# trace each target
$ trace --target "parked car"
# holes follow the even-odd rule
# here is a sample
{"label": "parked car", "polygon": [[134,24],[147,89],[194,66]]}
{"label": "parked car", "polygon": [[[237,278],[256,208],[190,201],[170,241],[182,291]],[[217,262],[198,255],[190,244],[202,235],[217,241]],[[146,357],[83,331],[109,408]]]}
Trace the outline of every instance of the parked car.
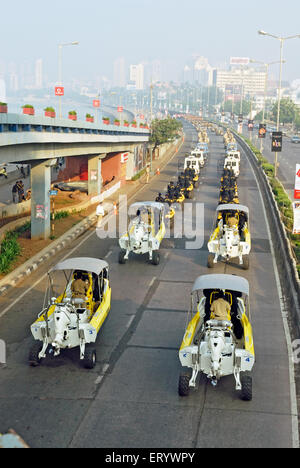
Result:
{"label": "parked car", "polygon": [[291,141],[291,142],[296,144],[300,143],[300,137],[295,135],[296,136],[292,136]]}

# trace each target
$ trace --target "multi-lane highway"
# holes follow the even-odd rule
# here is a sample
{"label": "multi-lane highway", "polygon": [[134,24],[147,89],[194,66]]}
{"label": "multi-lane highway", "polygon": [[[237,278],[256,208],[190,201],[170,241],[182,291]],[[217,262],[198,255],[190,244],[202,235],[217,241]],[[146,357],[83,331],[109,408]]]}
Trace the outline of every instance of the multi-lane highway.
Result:
{"label": "multi-lane highway", "polygon": [[[52,259],[6,296],[0,298],[0,338],[6,341],[8,350],[7,367],[0,370],[0,432],[13,427],[31,447],[180,448],[224,447],[294,447],[298,445],[298,433],[295,394],[291,379],[286,333],[280,299],[281,295],[263,206],[253,173],[243,154],[241,174],[238,181],[240,202],[250,208],[252,247],[249,271],[242,270],[240,266],[218,263],[213,272],[240,275],[248,279],[250,284],[250,299],[256,358],[253,374],[253,401],[243,402],[235,391],[233,377],[222,378],[216,389],[202,376],[198,388],[185,399],[178,396],[178,378],[181,368],[177,353],[185,330],[191,287],[197,276],[211,272],[207,268],[207,242],[212,226],[215,209],[218,203],[220,175],[217,171],[218,160],[224,155],[223,138],[210,133],[210,156],[194,201],[204,204],[204,228],[205,242],[199,250],[185,250],[185,239],[165,239],[162,244],[161,263],[157,266],[147,263],[144,258],[136,257],[124,265],[118,263],[119,249],[117,239],[99,240],[94,230],[90,231],[56,258]],[[112,309],[97,341],[97,365],[92,371],[84,369],[79,365],[77,349],[64,353],[55,360],[48,360],[36,369],[27,365],[28,350],[32,342],[29,327],[41,309],[46,282],[45,273],[49,267],[65,256],[94,256],[109,261],[112,292]],[[184,145],[160,175],[140,193],[137,200],[154,200],[158,191],[163,191],[172,177],[177,178],[178,160],[197,144],[197,132],[188,124],[184,124],[186,136]]]}
{"label": "multi-lane highway", "polygon": [[[278,161],[279,165],[278,172],[278,177],[281,182],[292,200],[293,200],[294,196],[295,176],[296,164],[300,164],[300,145],[292,143],[290,137],[284,135],[282,146],[282,152],[278,153]],[[270,133],[267,133],[266,137],[263,141],[263,155],[270,163],[275,164],[275,153],[271,151],[271,142]],[[260,142],[255,139],[254,142],[257,147],[260,148]],[[245,131],[245,135],[248,136],[248,132]]]}

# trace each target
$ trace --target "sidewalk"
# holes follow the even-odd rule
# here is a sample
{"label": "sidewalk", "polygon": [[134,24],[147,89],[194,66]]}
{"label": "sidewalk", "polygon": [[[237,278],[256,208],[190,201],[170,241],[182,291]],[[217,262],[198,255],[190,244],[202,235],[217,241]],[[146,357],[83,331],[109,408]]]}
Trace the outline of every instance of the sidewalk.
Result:
{"label": "sidewalk", "polygon": [[[23,176],[21,170],[7,171],[8,178],[7,179],[3,176],[0,177],[0,206],[5,206],[13,203],[12,194],[12,188],[17,180],[23,180],[24,184],[25,194],[30,187],[30,177],[26,175],[26,177]],[[27,174],[26,168],[25,173]]]}
{"label": "sidewalk", "polygon": [[[91,227],[95,225],[97,221],[96,210],[97,205],[95,203],[93,212],[83,220],[57,239],[52,241],[47,247],[40,251],[23,264],[4,277],[0,282],[0,296],[6,294],[10,288],[15,286],[39,267],[39,265],[59,252],[85,232]],[[110,197],[104,200],[103,206],[109,209],[106,213],[104,219],[109,216],[114,214],[114,204],[118,206],[119,202],[119,196],[126,195],[129,199],[135,196],[145,188],[150,187],[146,182],[146,175],[136,181],[127,183],[123,186]],[[153,161],[153,173],[150,177],[149,183],[155,179],[157,168],[161,171],[178,152],[184,140],[182,139],[167,151],[163,158]]]}

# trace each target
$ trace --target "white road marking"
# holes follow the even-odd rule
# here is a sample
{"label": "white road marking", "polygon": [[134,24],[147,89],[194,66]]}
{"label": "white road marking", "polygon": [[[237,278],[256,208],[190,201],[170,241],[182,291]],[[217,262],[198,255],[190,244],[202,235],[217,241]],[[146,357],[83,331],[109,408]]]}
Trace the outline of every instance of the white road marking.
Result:
{"label": "white road marking", "polygon": [[[46,273],[40,278],[31,286],[16,299],[7,307],[0,313],[0,318],[1,318],[24,297],[42,281],[47,277],[47,273]],[[95,235],[95,231],[92,231],[78,244],[67,254],[61,259],[61,261],[65,260],[67,258],[74,252],[85,242],[93,235]]]}
{"label": "white road marking", "polygon": [[109,257],[112,253],[111,249],[106,255],[104,258],[105,259],[109,258]]}
{"label": "white road marking", "polygon": [[[272,240],[270,228],[262,195],[261,191],[259,189],[259,194],[261,199],[262,207],[269,239],[274,271],[282,318],[283,322],[285,335],[287,344],[289,364],[289,374],[290,386],[291,406],[292,430],[293,448],[299,448],[298,414],[296,390],[294,368],[292,352],[292,343],[286,314],[284,304],[282,299],[283,295],[277,266],[275,256],[275,252]],[[258,181],[255,173],[253,169],[251,163],[250,166],[252,171],[258,187],[259,187]]]}

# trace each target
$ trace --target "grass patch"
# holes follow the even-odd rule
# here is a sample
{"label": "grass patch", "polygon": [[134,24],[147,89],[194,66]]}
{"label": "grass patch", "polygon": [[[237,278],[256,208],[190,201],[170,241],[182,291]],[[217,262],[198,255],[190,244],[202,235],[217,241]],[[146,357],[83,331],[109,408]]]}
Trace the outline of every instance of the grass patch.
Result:
{"label": "grass patch", "polygon": [[61,212],[56,212],[54,216],[54,219],[57,220],[64,219],[70,216],[70,213],[67,211],[59,211]]}
{"label": "grass patch", "polygon": [[21,253],[21,247],[18,241],[19,234],[15,231],[11,231],[6,234],[4,239],[1,244],[0,248],[1,252],[0,259],[0,273],[5,274],[9,272],[12,264],[18,257]]}

